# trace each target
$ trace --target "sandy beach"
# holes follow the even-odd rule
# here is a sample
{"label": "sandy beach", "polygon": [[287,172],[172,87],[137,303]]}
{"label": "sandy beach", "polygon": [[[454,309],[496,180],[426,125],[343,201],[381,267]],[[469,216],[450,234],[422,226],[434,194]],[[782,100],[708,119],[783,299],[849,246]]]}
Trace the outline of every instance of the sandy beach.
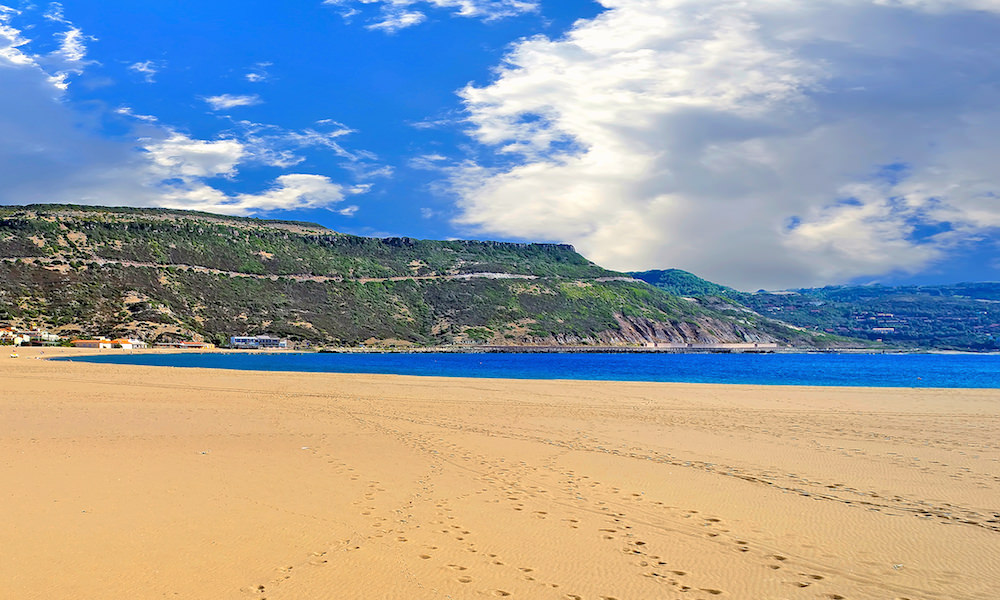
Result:
{"label": "sandy beach", "polygon": [[936,390],[776,387],[643,383],[443,379],[394,376],[269,373],[103,365],[35,360],[38,349],[25,349],[17,360],[0,357],[0,598],[409,599],[477,598],[602,599],[994,599],[1000,596],[1000,390]]}

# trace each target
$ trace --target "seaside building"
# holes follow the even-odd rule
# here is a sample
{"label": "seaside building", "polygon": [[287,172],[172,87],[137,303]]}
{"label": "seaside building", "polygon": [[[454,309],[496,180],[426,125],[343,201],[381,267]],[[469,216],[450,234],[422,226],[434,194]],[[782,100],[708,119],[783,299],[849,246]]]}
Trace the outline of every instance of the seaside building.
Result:
{"label": "seaside building", "polygon": [[238,349],[288,349],[288,340],[271,336],[266,334],[254,336],[230,336],[230,347]]}
{"label": "seaside building", "polygon": [[16,346],[26,345],[30,343],[30,337],[12,329],[3,328],[5,329],[0,329],[0,344],[8,345],[8,344]]}
{"label": "seaside building", "polygon": [[42,330],[37,329],[23,330],[17,330],[9,328],[0,329],[0,343],[12,343],[15,345],[31,345],[36,346],[49,345],[53,345],[59,342],[62,338],[58,335]]}
{"label": "seaside building", "polygon": [[105,338],[99,339],[75,339],[70,342],[74,347],[83,348],[87,348],[108,349],[112,348],[112,341]]}
{"label": "seaside building", "polygon": [[143,349],[149,347],[144,341],[136,339],[130,339],[120,338],[112,340],[111,339],[112,347],[131,350],[132,349]]}
{"label": "seaside building", "polygon": [[160,342],[155,344],[154,347],[159,348],[193,349],[213,349],[217,346],[211,343],[207,342],[180,341],[182,342]]}

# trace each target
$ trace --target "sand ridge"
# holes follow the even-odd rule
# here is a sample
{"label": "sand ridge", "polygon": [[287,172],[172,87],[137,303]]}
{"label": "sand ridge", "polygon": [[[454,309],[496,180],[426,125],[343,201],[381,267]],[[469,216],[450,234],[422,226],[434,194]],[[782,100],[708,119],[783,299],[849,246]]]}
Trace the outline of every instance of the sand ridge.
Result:
{"label": "sand ridge", "polygon": [[819,598],[996,598],[1000,575],[1000,390],[926,390],[731,386],[647,383],[488,380],[222,371],[36,361],[31,349],[16,360],[0,359],[0,481],[6,482],[0,498],[0,598],[537,598],[570,599]]}

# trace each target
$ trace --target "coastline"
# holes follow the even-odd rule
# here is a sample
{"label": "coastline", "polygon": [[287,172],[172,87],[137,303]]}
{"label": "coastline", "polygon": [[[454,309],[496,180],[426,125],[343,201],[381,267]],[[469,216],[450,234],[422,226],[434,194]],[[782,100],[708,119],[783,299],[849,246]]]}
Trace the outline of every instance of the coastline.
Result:
{"label": "coastline", "polygon": [[[19,360],[0,359],[0,416],[7,425],[0,436],[3,481],[15,482],[0,499],[5,545],[0,581],[11,597],[260,598],[384,597],[389,598],[600,598],[989,598],[1000,585],[1000,505],[1000,390],[807,387],[625,382],[512,380],[184,369],[33,360],[39,349],[25,348]],[[84,351],[42,348],[45,357],[83,355]]]}

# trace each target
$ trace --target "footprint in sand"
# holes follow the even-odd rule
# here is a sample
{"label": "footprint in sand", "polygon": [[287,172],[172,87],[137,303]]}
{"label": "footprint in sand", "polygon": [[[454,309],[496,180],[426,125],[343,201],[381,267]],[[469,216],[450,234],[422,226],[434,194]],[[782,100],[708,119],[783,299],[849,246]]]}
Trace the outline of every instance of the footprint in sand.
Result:
{"label": "footprint in sand", "polygon": [[468,576],[462,576],[457,578],[458,581],[462,583],[470,583],[472,582],[472,578]]}

